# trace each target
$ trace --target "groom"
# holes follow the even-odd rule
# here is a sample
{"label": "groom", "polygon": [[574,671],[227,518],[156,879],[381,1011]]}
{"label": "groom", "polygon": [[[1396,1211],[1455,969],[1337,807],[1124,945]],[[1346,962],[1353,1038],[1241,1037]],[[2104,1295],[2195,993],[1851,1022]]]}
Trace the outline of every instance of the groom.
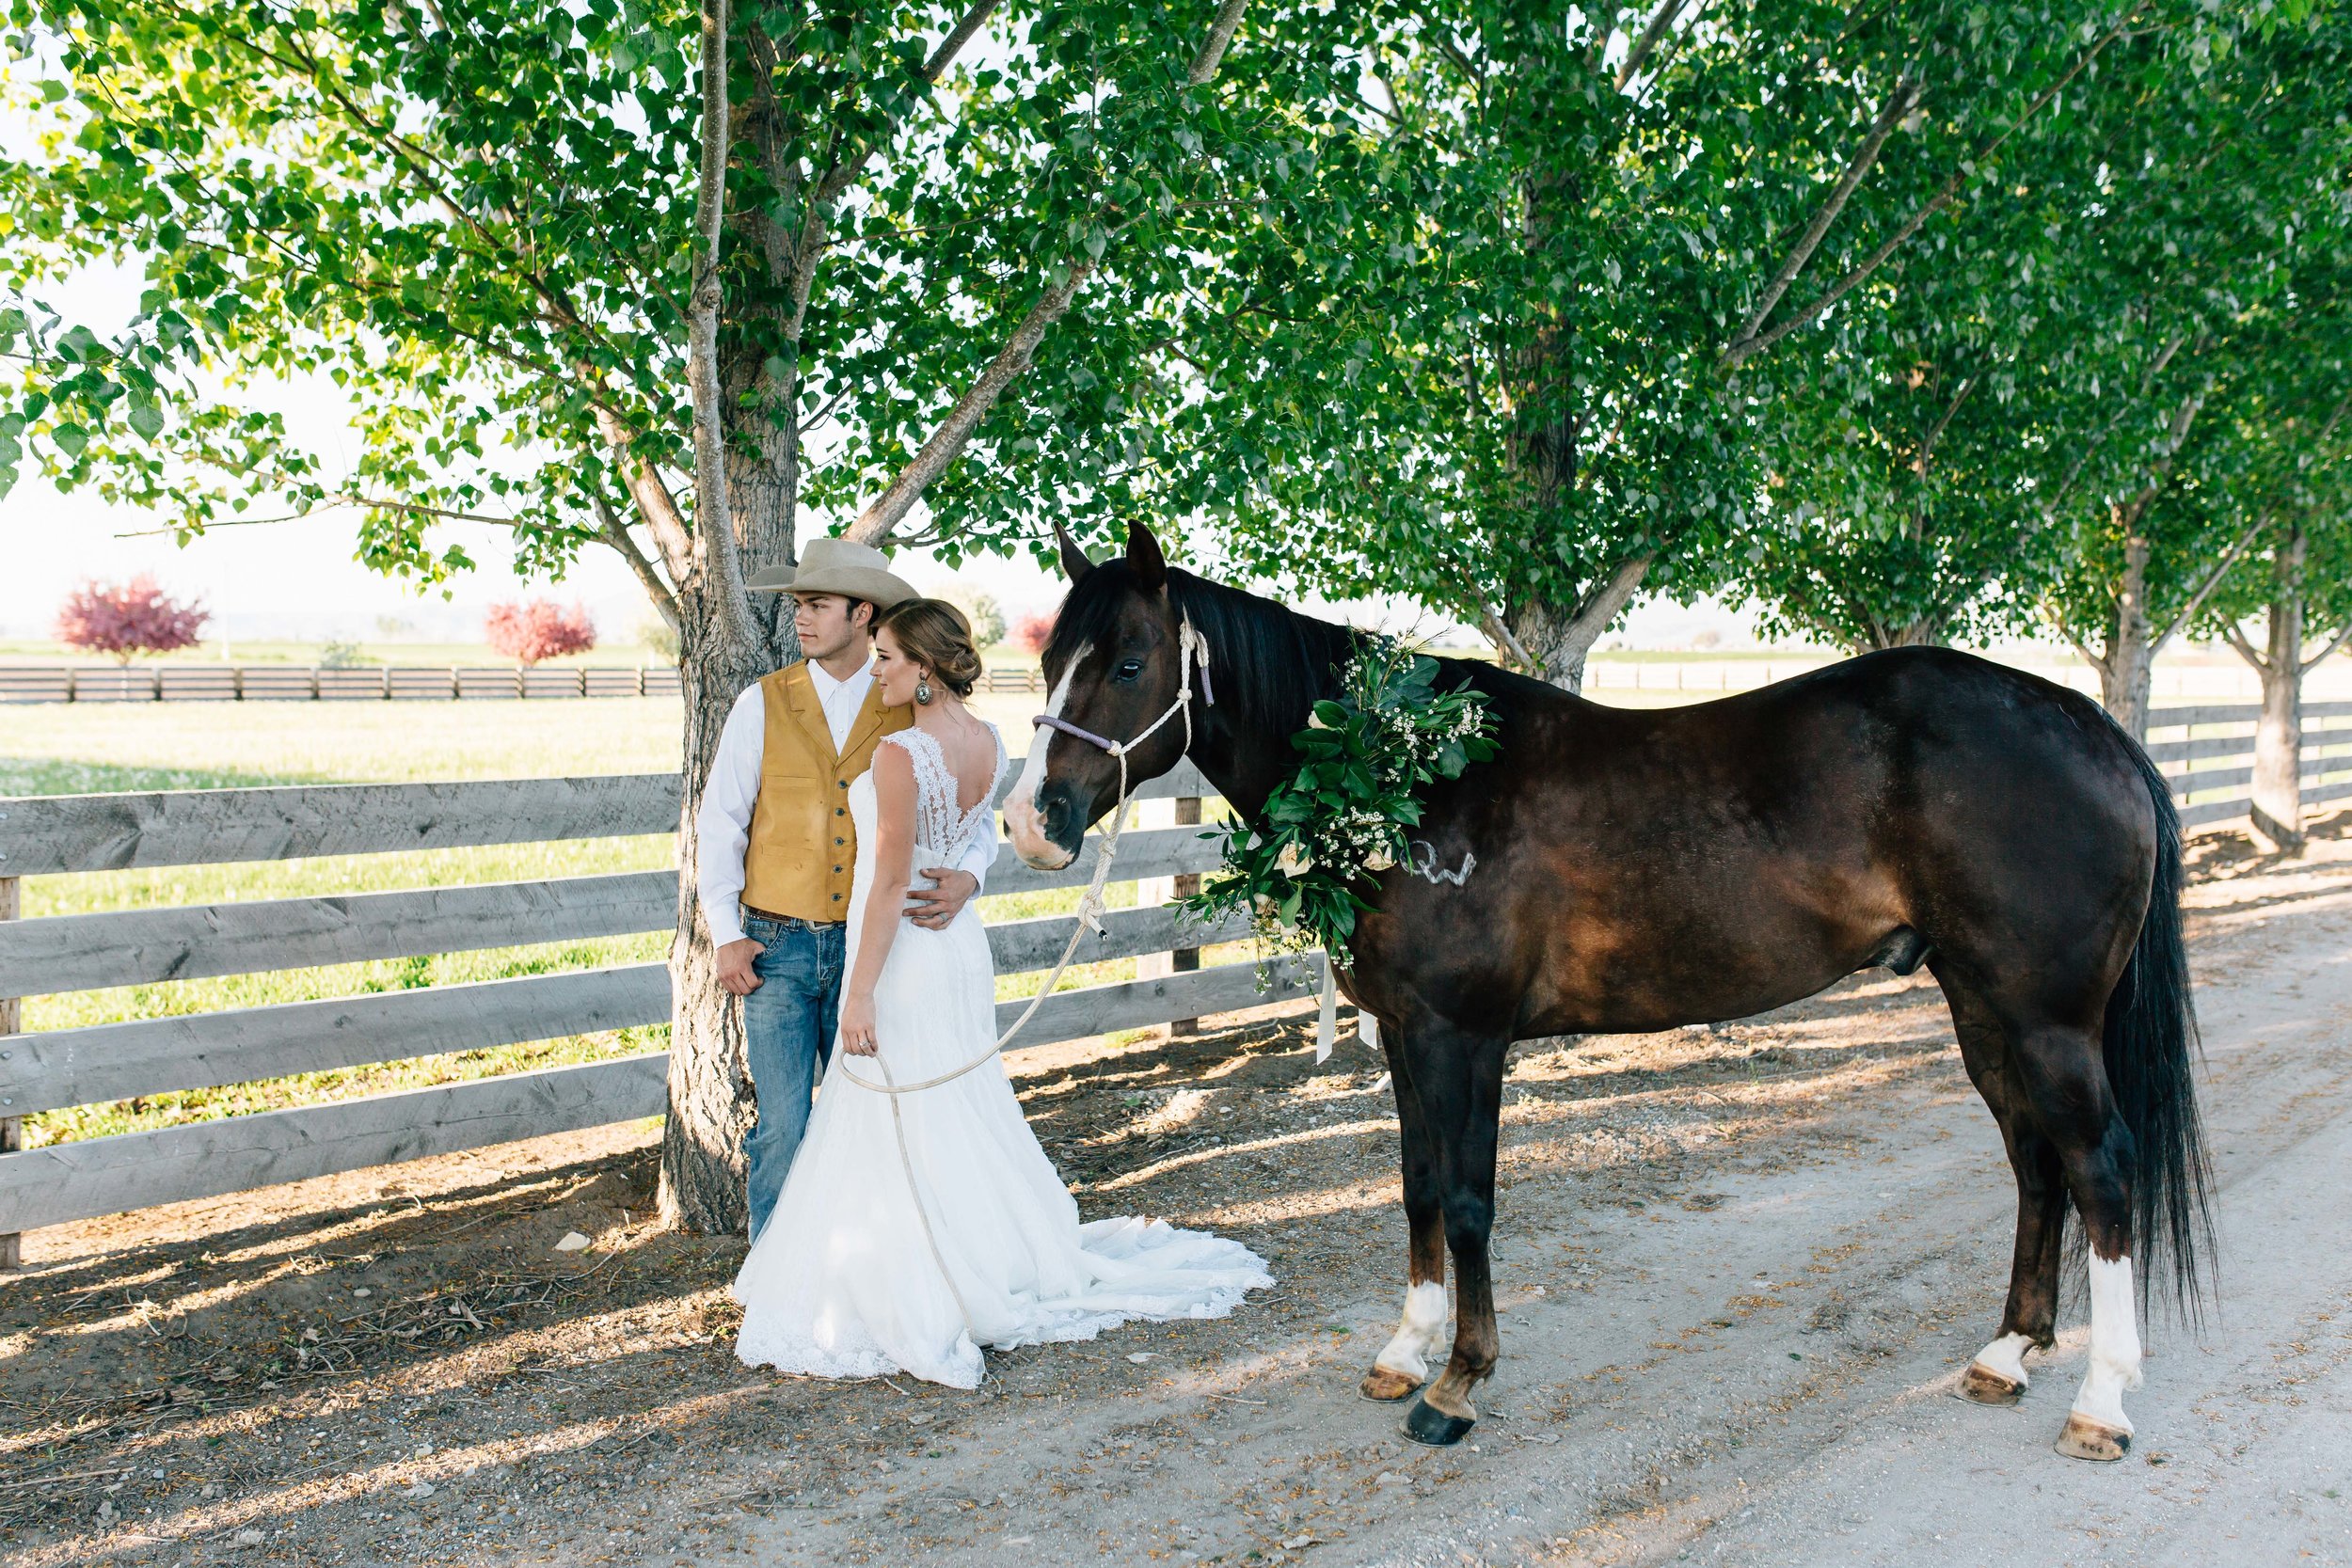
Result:
{"label": "groom", "polygon": [[[723,727],[698,815],[698,888],[723,989],[742,999],[748,1065],[757,1097],[756,1121],[744,1140],[751,1236],[755,1239],[771,1214],[806,1127],[815,1084],[834,1044],[845,959],[847,916],[857,847],[848,802],[849,785],[869,767],[880,737],[913,723],[912,709],[883,707],[871,677],[873,616],[916,592],[891,573],[881,551],[841,539],[813,540],[799,564],[762,571],[746,583],[750,589],[791,592],[803,660],[761,680],[739,695]],[[933,886],[910,889],[910,913],[920,926],[944,927],[977,892],[997,847],[993,813],[987,830],[958,868],[921,868]]]}

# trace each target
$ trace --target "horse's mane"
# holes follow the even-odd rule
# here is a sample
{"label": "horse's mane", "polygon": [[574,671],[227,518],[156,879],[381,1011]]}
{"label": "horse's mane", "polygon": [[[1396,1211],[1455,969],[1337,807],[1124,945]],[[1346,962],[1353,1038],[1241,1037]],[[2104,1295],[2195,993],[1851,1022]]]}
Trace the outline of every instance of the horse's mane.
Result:
{"label": "horse's mane", "polygon": [[[1286,736],[1304,725],[1311,703],[1337,693],[1339,671],[1352,651],[1355,635],[1350,628],[1299,614],[1278,603],[1171,567],[1167,572],[1167,594],[1179,618],[1189,620],[1211,650],[1210,677],[1216,700],[1243,726]],[[1128,591],[1139,591],[1128,562],[1116,559],[1098,565],[1073,585],[1060,610],[1042,659],[1048,668],[1059,670],[1086,645],[1106,640],[1114,630],[1120,603]]]}

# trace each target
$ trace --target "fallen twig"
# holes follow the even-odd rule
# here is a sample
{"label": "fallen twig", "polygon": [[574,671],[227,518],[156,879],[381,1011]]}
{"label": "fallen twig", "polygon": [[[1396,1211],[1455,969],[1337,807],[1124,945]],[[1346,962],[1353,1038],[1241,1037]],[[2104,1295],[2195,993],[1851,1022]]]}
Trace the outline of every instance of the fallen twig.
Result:
{"label": "fallen twig", "polygon": [[13,1490],[71,1481],[94,1479],[133,1473],[133,1466],[50,1475],[23,1481],[0,1483],[0,1491]]}

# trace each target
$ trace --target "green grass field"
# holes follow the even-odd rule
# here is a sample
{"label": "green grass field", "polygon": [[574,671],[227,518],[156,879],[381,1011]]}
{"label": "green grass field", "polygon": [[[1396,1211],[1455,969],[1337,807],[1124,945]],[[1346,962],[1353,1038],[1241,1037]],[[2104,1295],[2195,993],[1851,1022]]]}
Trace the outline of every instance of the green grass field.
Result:
{"label": "green grass field", "polygon": [[[0,710],[8,750],[0,755],[0,796],[664,771],[677,768],[679,711],[675,699],[497,704],[37,705]],[[22,888],[25,918],[663,868],[673,863],[674,843],[665,835],[28,878]],[[26,998],[24,1028],[44,1030],[661,959],[669,938],[659,932]],[[53,1111],[26,1118],[26,1147],[659,1049],[666,1042],[666,1025],[403,1061]],[[1078,900],[1075,889],[983,900],[982,915],[993,922],[1068,911]],[[1060,988],[1133,978],[1135,959],[1072,967]],[[1013,728],[1035,700],[1009,694],[985,702],[1016,751],[1025,741]],[[1000,977],[999,998],[1033,995],[1041,974]],[[1131,885],[1112,888],[1113,903],[1132,903]]]}

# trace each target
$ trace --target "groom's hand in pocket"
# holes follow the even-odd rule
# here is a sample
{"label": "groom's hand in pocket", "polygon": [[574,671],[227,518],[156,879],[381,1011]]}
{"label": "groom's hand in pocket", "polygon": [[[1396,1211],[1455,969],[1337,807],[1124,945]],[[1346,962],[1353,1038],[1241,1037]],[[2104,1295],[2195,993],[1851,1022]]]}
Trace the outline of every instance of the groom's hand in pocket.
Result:
{"label": "groom's hand in pocket", "polygon": [[971,872],[945,867],[924,868],[918,875],[930,879],[931,886],[909,885],[907,913],[918,926],[936,930],[944,928],[956,917],[977,890],[979,881]]}
{"label": "groom's hand in pocket", "polygon": [[753,969],[755,958],[764,952],[764,944],[747,937],[720,946],[717,950],[717,969],[719,982],[725,990],[737,996],[746,996],[763,983]]}

